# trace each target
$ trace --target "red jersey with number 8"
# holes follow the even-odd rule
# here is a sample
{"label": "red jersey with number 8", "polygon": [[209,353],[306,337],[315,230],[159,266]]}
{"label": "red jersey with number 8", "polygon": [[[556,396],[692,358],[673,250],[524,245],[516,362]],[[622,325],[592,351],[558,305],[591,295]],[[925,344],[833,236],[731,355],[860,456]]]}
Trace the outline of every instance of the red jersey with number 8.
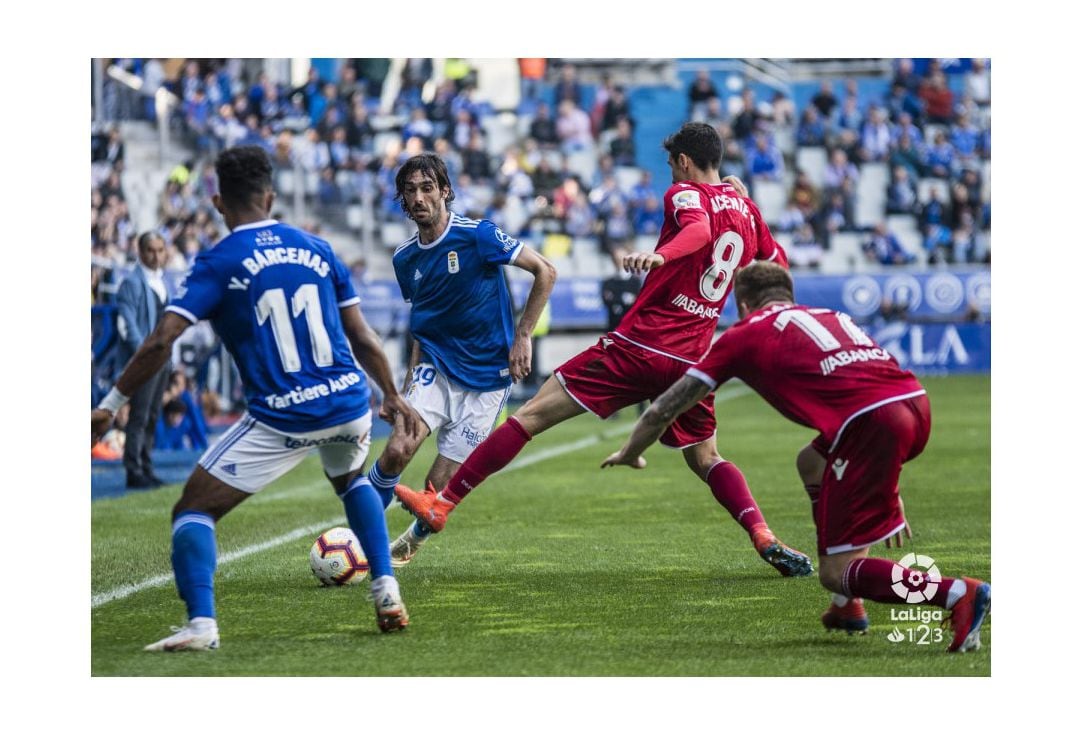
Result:
{"label": "red jersey with number 8", "polygon": [[723,183],[715,185],[685,181],[671,186],[664,195],[665,219],[655,251],[662,255],[667,244],[685,227],[702,219],[707,220],[711,231],[710,240],[697,251],[670,261],[648,273],[637,300],[622,320],[615,334],[637,345],[689,363],[696,363],[708,349],[716,329],[717,320],[730,291],[735,271],[756,260],[768,260],[787,267],[786,256],[771,234],[757,207],[750,199],[740,196],[732,186]]}

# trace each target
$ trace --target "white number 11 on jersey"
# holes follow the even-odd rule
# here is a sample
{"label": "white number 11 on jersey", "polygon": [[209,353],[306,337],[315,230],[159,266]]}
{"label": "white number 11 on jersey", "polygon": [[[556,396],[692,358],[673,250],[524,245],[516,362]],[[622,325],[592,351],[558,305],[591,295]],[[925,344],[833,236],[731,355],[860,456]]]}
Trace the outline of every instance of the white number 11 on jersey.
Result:
{"label": "white number 11 on jersey", "polygon": [[[261,295],[256,305],[257,321],[260,326],[269,318],[276,345],[285,372],[299,372],[302,366],[284,290],[278,288],[268,290]],[[292,298],[291,317],[298,317],[302,312],[306,317],[315,365],[322,367],[333,364],[333,353],[329,335],[325,327],[317,285],[309,283],[299,286]]]}

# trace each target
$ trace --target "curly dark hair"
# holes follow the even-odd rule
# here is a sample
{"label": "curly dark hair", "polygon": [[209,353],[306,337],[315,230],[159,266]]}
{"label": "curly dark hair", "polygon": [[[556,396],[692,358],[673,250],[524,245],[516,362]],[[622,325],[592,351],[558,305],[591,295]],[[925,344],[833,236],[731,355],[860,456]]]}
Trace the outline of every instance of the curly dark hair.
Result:
{"label": "curly dark hair", "polygon": [[233,147],[222,152],[217,158],[215,165],[220,196],[228,206],[246,206],[252,203],[254,196],[264,194],[272,188],[272,165],[268,154],[263,148],[251,145]]}
{"label": "curly dark hair", "polygon": [[734,279],[734,292],[737,301],[746,306],[752,311],[771,301],[783,301],[794,302],[793,280],[788,270],[776,263],[760,261],[750,264],[737,272]]}
{"label": "curly dark hair", "polygon": [[404,212],[409,215],[403,197],[403,188],[408,178],[418,171],[422,173],[424,177],[434,181],[440,189],[449,189],[449,194],[446,200],[447,207],[455,198],[455,194],[449,179],[449,174],[445,163],[437,154],[425,152],[412,157],[405,162],[398,171],[395,177],[395,184],[396,192],[394,199],[401,207]]}
{"label": "curly dark hair", "polygon": [[687,122],[678,131],[665,139],[662,145],[672,158],[680,154],[686,154],[700,170],[718,169],[723,159],[724,150],[723,141],[716,129],[706,123],[692,122]]}

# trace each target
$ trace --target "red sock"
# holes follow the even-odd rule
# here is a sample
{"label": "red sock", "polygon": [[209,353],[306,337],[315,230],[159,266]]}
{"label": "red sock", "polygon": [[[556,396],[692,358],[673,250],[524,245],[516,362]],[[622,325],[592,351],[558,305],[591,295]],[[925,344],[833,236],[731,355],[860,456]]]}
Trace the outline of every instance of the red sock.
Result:
{"label": "red sock", "polygon": [[477,447],[457,470],[441,494],[448,501],[457,504],[485,479],[506,466],[520,452],[532,436],[511,416],[505,423],[493,431],[484,442]]}
{"label": "red sock", "polygon": [[733,463],[723,461],[715,464],[707,474],[706,480],[715,498],[747,532],[751,532],[756,525],[767,526],[759,508],[751,494],[744,476]]}
{"label": "red sock", "polygon": [[[903,604],[911,603],[922,604],[930,604],[948,609],[948,599],[954,583],[961,580],[943,577],[929,601],[908,602],[909,595],[913,592],[920,592],[929,596],[928,583],[921,576],[912,581],[913,570],[904,568],[899,564],[886,559],[870,558],[852,560],[845,569],[842,581],[844,594],[869,599],[877,602]],[[894,571],[899,583],[894,582]]]}

